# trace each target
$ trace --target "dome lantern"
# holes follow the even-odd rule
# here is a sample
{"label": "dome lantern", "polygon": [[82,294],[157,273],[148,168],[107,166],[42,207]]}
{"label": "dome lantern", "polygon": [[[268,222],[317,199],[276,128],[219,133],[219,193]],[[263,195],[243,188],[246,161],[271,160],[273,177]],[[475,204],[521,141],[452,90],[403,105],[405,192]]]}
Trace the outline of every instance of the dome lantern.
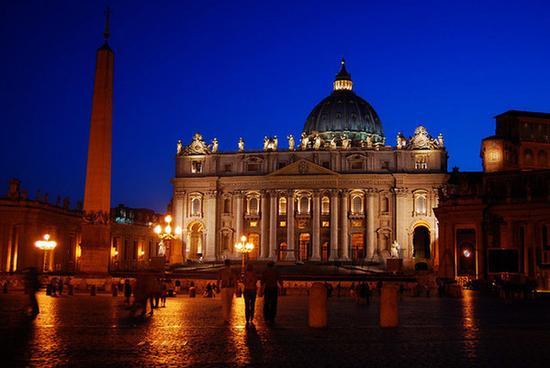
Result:
{"label": "dome lantern", "polygon": [[342,56],[341,64],[341,68],[339,72],[336,76],[333,85],[333,89],[334,91],[341,90],[352,90],[353,84],[352,79],[351,81],[351,76],[346,69],[345,64],[345,60]]}

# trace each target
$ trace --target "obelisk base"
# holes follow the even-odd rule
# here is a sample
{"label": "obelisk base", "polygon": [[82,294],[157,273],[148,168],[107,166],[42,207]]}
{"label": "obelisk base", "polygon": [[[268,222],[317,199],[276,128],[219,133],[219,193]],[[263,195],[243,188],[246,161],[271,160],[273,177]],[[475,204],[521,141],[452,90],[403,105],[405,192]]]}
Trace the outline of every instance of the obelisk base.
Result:
{"label": "obelisk base", "polygon": [[111,253],[110,224],[82,224],[82,238],[80,264],[79,272],[89,274],[107,274],[109,271],[109,266]]}

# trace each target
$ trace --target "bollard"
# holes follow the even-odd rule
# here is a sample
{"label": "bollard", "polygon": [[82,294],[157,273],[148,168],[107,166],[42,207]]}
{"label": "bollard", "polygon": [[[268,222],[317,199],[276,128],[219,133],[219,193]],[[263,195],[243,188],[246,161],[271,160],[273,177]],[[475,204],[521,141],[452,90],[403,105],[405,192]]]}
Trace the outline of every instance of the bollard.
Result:
{"label": "bollard", "polygon": [[191,298],[195,298],[196,294],[196,288],[193,286],[189,288],[189,297]]}
{"label": "bollard", "polygon": [[381,294],[379,309],[379,321],[380,327],[385,328],[390,328],[397,327],[399,323],[398,314],[398,286],[392,283],[384,282],[382,287]]}
{"label": "bollard", "polygon": [[68,286],[68,295],[73,296],[74,290],[74,285],[70,284]]}
{"label": "bollard", "polygon": [[96,296],[96,287],[95,285],[91,285],[90,290],[90,295],[92,296]]}
{"label": "bollard", "polygon": [[309,293],[309,303],[308,314],[309,326],[315,328],[322,328],[327,327],[327,290],[325,286],[321,283],[316,282],[312,286]]}
{"label": "bollard", "polygon": [[51,296],[51,285],[49,282],[46,286],[46,295]]}

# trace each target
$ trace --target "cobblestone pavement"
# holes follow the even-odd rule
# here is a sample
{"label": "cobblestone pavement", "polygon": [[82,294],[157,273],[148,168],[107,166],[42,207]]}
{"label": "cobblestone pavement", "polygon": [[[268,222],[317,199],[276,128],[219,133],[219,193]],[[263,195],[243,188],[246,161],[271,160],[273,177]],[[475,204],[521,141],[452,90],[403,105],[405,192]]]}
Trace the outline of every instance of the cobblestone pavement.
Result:
{"label": "cobblestone pavement", "polygon": [[[167,307],[156,310],[153,317],[138,321],[128,318],[122,297],[75,295],[55,298],[39,295],[41,314],[32,322],[24,317],[23,303],[27,300],[21,292],[0,296],[0,342],[3,350],[1,366],[78,367],[180,366],[367,367],[476,367],[547,366],[550,358],[550,303],[546,301],[517,301],[507,302],[466,291],[464,299],[434,298],[405,298],[400,305],[400,326],[395,329],[379,329],[378,324],[378,307],[376,298],[370,306],[356,305],[350,297],[330,298],[329,303],[329,328],[313,329],[307,327],[307,296],[289,295],[280,298],[279,315],[275,326],[265,326],[259,312],[255,329],[245,329],[242,297],[235,300],[232,324],[226,325],[220,320],[221,310],[220,299],[190,298],[183,296],[168,299]],[[261,311],[263,301],[259,298],[256,311]]]}

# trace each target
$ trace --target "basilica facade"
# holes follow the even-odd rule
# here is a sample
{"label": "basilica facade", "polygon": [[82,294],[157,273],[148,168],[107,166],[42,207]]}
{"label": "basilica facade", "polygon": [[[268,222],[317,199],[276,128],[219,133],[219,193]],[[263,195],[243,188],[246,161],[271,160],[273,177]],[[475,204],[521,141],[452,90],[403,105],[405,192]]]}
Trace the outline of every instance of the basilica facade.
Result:
{"label": "basilica facade", "polygon": [[389,257],[400,257],[408,268],[419,262],[425,262],[432,267],[437,267],[438,230],[433,208],[438,206],[438,192],[447,179],[447,155],[442,134],[432,137],[423,126],[418,126],[410,137],[398,132],[393,146],[387,142],[379,116],[370,104],[355,93],[351,77],[342,59],[341,68],[334,81],[332,93],[315,106],[307,118],[300,136],[287,135],[285,148],[279,146],[279,137],[265,137],[262,150],[247,150],[244,137],[235,143],[235,151],[218,151],[218,139],[207,140],[198,132],[187,146],[178,140],[176,159],[176,175],[173,179],[172,211],[175,225],[182,228],[181,240],[169,250],[170,263],[177,263],[189,259],[210,261],[226,259],[239,259],[240,255],[233,245],[244,235],[254,244],[250,259],[304,262],[346,261],[382,263]]}

